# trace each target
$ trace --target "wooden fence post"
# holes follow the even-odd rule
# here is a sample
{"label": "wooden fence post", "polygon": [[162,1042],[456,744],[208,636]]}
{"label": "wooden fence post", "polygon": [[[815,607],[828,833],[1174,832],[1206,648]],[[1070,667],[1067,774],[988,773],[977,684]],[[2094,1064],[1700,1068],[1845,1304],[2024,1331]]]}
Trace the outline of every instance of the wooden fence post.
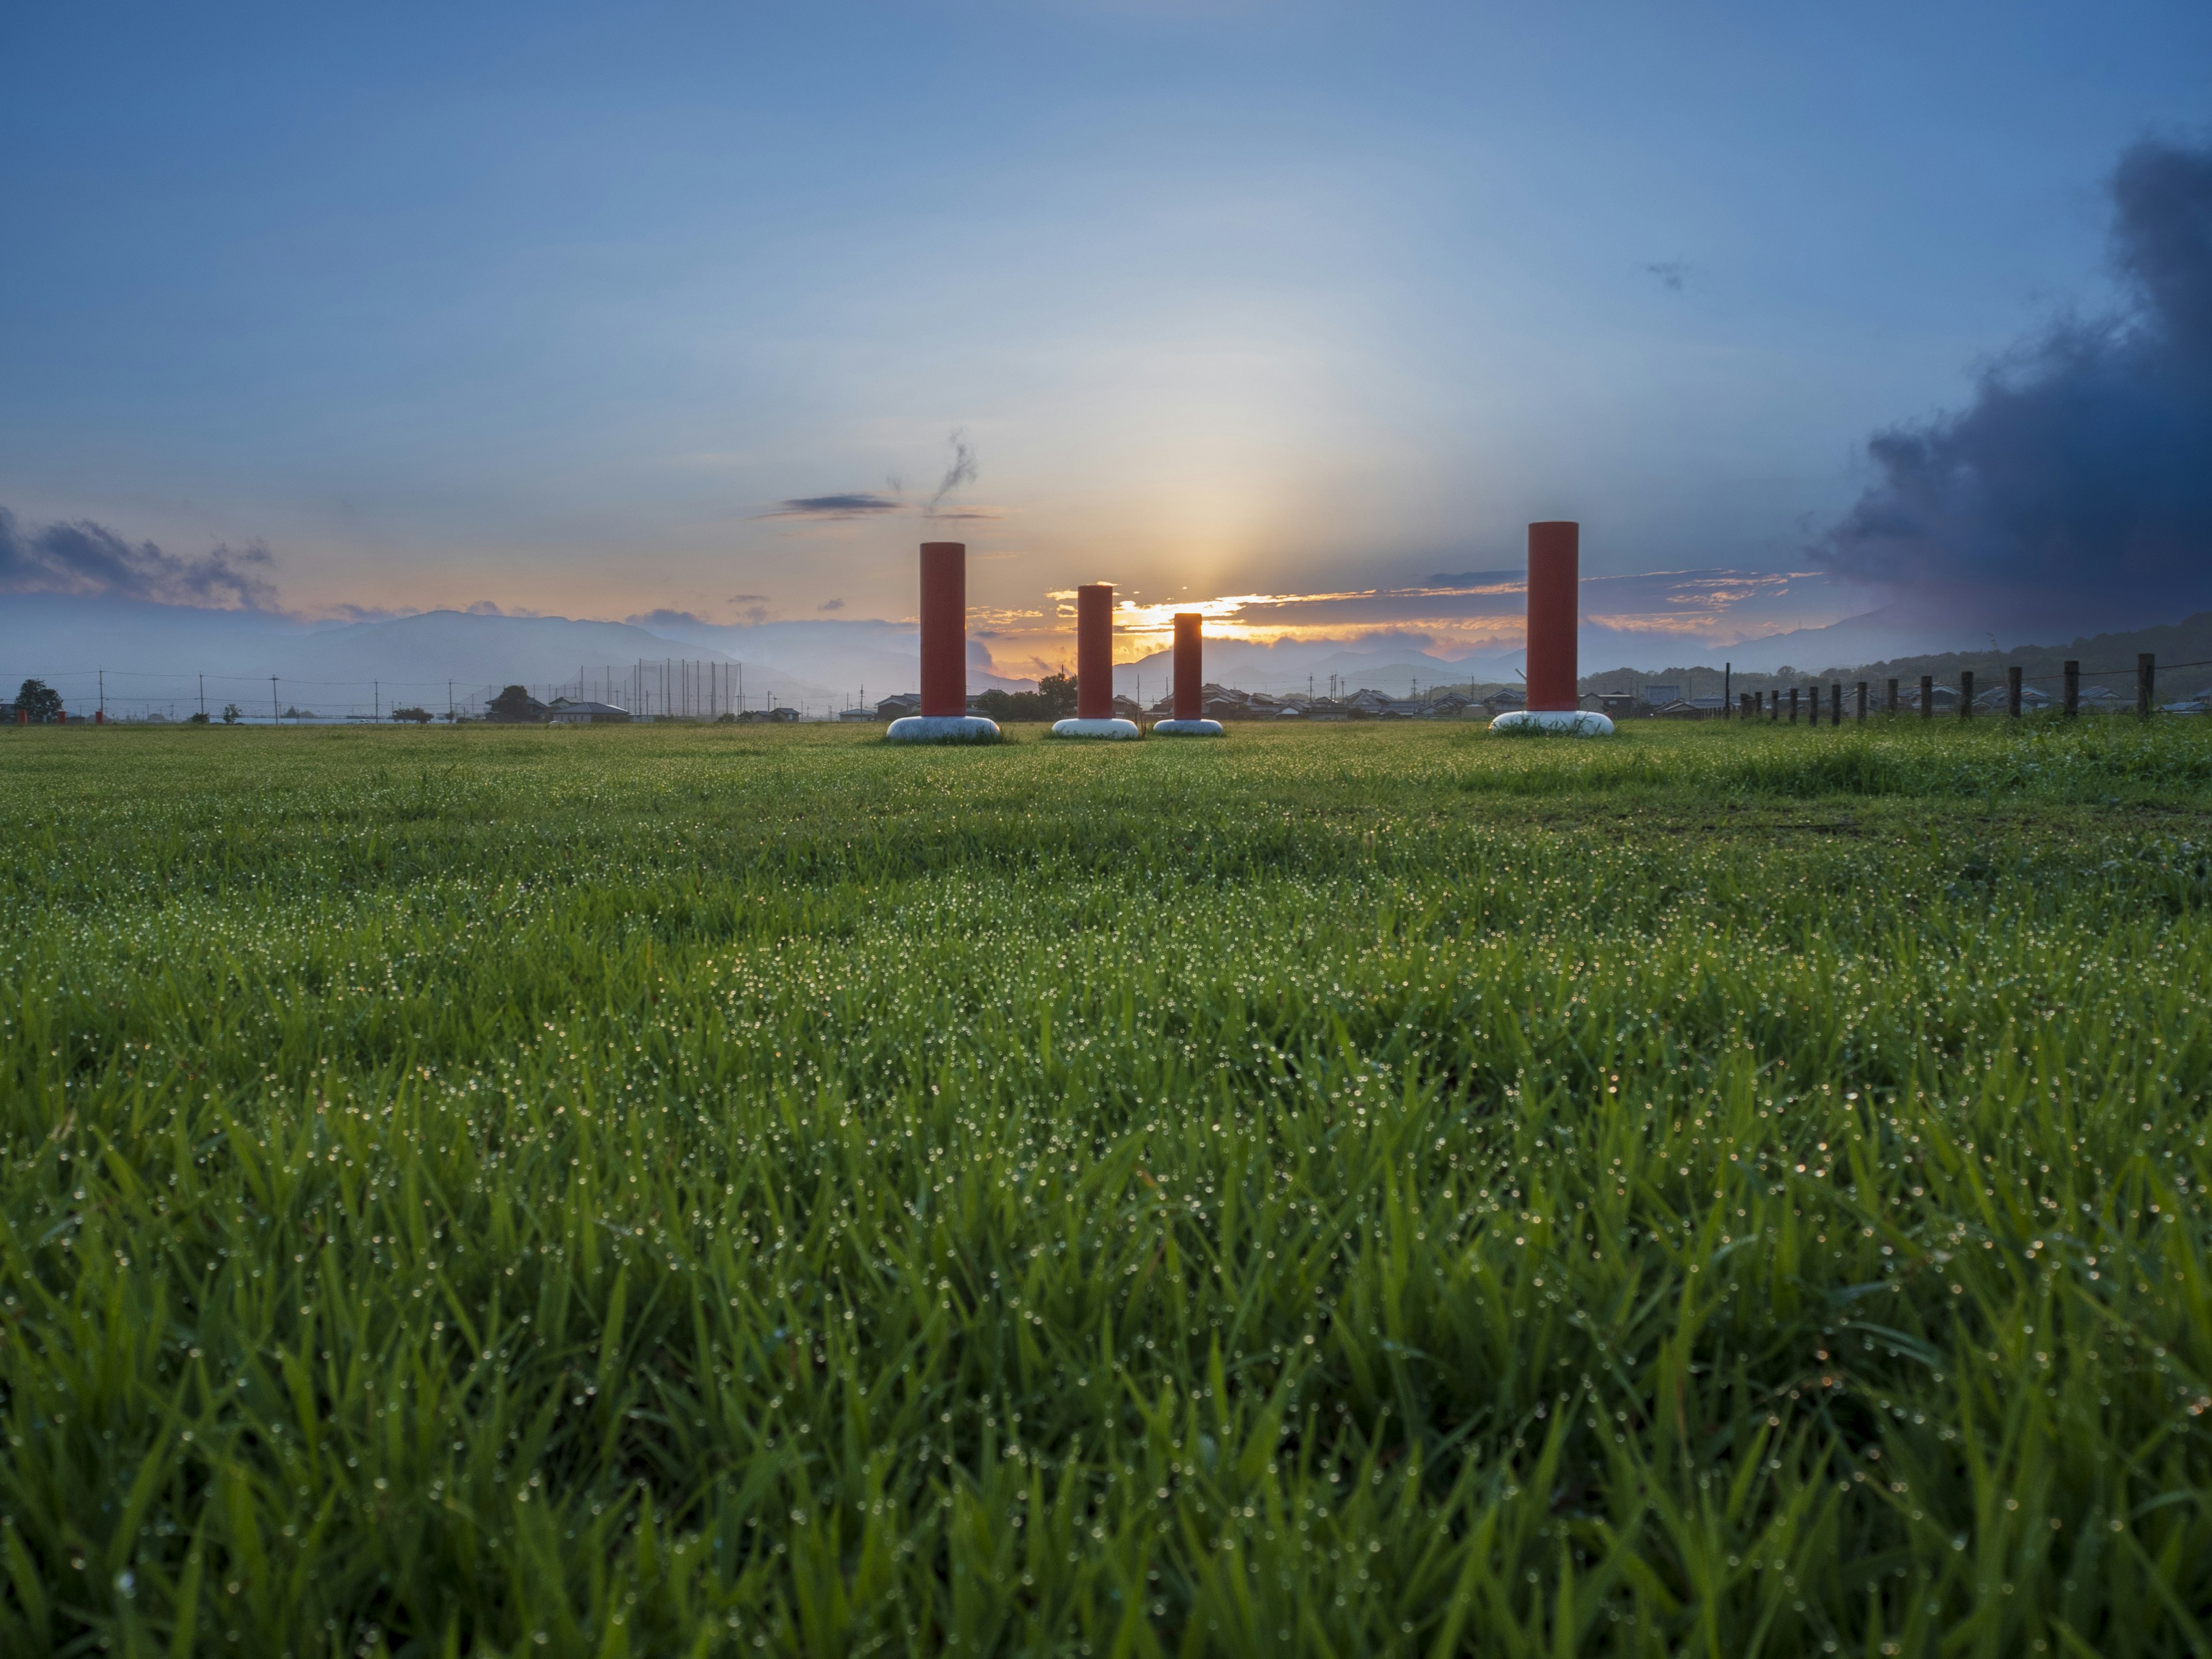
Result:
{"label": "wooden fence post", "polygon": [[1831,727],[1841,726],[1843,709],[1843,688],[1841,683],[1832,683],[1830,688]]}
{"label": "wooden fence post", "polygon": [[1934,679],[1931,675],[1923,675],[1920,679],[1920,715],[1923,720],[1932,718]]}
{"label": "wooden fence post", "polygon": [[1869,682],[1860,681],[1856,683],[1856,722],[1861,725],[1864,724],[1867,716],[1869,698]]}
{"label": "wooden fence post", "polygon": [[1893,718],[1899,711],[1900,680],[1892,678],[1887,683],[1887,691],[1885,711],[1889,717]]}
{"label": "wooden fence post", "polygon": [[1975,677],[1972,670],[1966,670],[1960,672],[1960,705],[1959,713],[1961,719],[1971,719],[1972,713]]}
{"label": "wooden fence post", "polygon": [[2139,719],[2148,720],[2152,711],[2154,686],[2154,653],[2140,653],[2137,659],[2136,678],[2136,710]]}
{"label": "wooden fence post", "polygon": [[2067,717],[2071,718],[2078,714],[2080,672],[2078,659],[2066,659],[2063,665],[2063,713]]}
{"label": "wooden fence post", "polygon": [[1790,723],[1795,724],[1798,720],[1800,701],[1800,689],[1794,686],[1790,689],[1789,702],[1790,713],[1789,717]]}
{"label": "wooden fence post", "polygon": [[2008,668],[2008,711],[2010,718],[2017,720],[2022,714],[2023,670],[2016,665]]}

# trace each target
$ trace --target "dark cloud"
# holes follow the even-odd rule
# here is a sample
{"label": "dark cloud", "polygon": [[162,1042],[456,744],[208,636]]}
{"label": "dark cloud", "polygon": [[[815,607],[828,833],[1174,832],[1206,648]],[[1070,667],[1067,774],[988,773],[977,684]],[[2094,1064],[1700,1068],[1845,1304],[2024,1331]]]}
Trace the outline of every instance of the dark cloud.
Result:
{"label": "dark cloud", "polygon": [[1683,291],[1691,268],[1684,262],[1677,260],[1647,263],[1643,268],[1645,272],[1657,279],[1668,290],[1677,292]]}
{"label": "dark cloud", "polygon": [[2065,317],[1986,370],[1964,412],[1877,434],[1869,447],[1881,476],[1814,551],[1840,575],[1899,586],[1933,608],[2108,626],[2212,604],[2212,148],[2144,140],[2124,154],[2111,181],[2115,266],[2129,289],[2130,306],[2116,318]]}
{"label": "dark cloud", "polygon": [[0,507],[0,592],[47,592],[123,599],[152,603],[273,612],[278,609],[276,588],[261,571],[275,562],[267,548],[256,544],[241,550],[222,545],[201,556],[172,554],[149,540],[133,544],[97,523],[84,520],[26,527],[7,509]]}
{"label": "dark cloud", "polygon": [[[647,612],[627,616],[623,620],[629,624],[647,628],[674,626],[714,626],[707,617],[688,611],[661,608]],[[738,596],[739,599],[760,596]]]}
{"label": "dark cloud", "polygon": [[901,511],[902,503],[884,495],[866,491],[785,500],[773,511],[756,516],[763,518],[848,519]]}
{"label": "dark cloud", "polygon": [[817,608],[821,611],[829,612],[841,611],[845,607],[845,600],[841,598],[834,598],[822,603]]}

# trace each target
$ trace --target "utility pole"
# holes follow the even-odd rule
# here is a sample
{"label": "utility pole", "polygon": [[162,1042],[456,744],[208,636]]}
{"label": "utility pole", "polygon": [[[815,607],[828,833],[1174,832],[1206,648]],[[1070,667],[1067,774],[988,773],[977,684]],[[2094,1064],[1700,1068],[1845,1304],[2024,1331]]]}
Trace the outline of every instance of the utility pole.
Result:
{"label": "utility pole", "polygon": [[104,690],[104,667],[99,670],[99,708],[100,722],[104,724],[105,706]]}
{"label": "utility pole", "polygon": [[453,688],[453,683],[450,678],[448,683],[449,698],[449,726],[457,723],[455,718]]}
{"label": "utility pole", "polygon": [[205,715],[204,677],[204,672],[198,675],[198,698],[199,712],[204,720]]}
{"label": "utility pole", "polygon": [[277,689],[278,677],[272,675],[270,678],[272,690],[272,725],[281,724],[281,714],[279,708]]}
{"label": "utility pole", "polygon": [[380,723],[380,680],[373,680],[373,720]]}

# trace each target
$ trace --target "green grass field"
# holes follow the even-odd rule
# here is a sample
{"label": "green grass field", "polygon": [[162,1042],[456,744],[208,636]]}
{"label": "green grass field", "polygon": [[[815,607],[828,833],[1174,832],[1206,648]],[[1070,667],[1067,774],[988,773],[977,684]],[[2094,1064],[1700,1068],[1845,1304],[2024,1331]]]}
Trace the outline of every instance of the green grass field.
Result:
{"label": "green grass field", "polygon": [[0,732],[0,1652],[275,1655],[833,1653],[2202,1655],[2212,1639],[2212,720],[1852,728],[1635,726],[1606,744],[1430,726],[1235,732],[1226,743],[897,750],[853,729]]}

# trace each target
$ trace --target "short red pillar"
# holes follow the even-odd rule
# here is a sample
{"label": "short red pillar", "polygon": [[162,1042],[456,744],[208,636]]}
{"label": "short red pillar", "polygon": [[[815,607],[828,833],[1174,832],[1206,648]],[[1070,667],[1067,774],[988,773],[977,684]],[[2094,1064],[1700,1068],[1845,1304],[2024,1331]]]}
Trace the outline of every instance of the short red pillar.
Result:
{"label": "short red pillar", "polygon": [[104,725],[105,721],[104,709],[95,711],[94,720],[95,725]]}
{"label": "short red pillar", "polygon": [[1527,707],[1532,711],[1572,711],[1577,708],[1578,524],[1573,521],[1531,522],[1528,529],[1527,634]]}
{"label": "short red pillar", "polygon": [[1177,613],[1174,615],[1173,718],[1178,721],[1203,719],[1202,613]]}
{"label": "short red pillar", "polygon": [[964,543],[930,541],[921,545],[921,714],[924,716],[963,716],[966,711]]}
{"label": "short red pillar", "polygon": [[1109,584],[1088,584],[1077,588],[1077,619],[1078,719],[1105,720],[1113,718],[1112,637],[1113,586]]}

